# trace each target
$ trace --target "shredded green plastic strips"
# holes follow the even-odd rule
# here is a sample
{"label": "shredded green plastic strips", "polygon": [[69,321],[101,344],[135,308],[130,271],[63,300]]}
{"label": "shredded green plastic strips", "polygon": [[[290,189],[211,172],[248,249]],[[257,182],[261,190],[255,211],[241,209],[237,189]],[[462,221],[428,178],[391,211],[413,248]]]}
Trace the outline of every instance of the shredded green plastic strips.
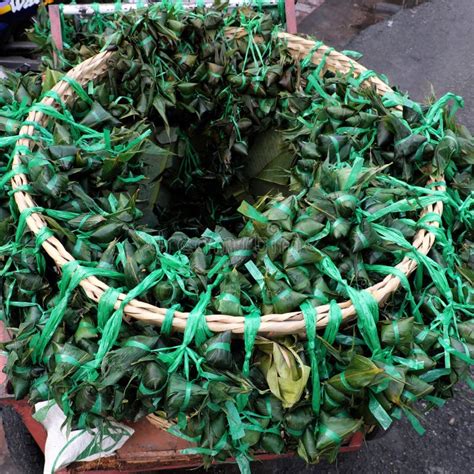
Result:
{"label": "shredded green plastic strips", "polygon": [[122,274],[116,273],[115,275],[109,271],[105,271],[101,269],[89,268],[81,267],[76,261],[63,265],[62,270],[63,276],[60,282],[59,289],[59,301],[51,312],[42,332],[32,339],[30,346],[32,350],[32,358],[33,362],[39,361],[42,356],[47,345],[53,336],[64,315],[69,299],[72,293],[77,287],[82,280],[90,276],[106,276],[120,278]]}
{"label": "shredded green plastic strips", "polygon": [[[192,12],[166,2],[123,15],[118,2],[114,14],[62,20],[65,47],[56,66],[44,11],[29,34],[43,53],[43,74],[8,73],[0,88],[0,316],[12,330],[13,340],[0,346],[9,359],[5,370],[18,399],[55,400],[65,413],[69,428],[97,428],[106,433],[110,420],[135,421],[152,413],[171,420],[170,432],[195,445],[184,452],[202,455],[205,466],[234,457],[242,472],[248,472],[255,452],[281,453],[295,451],[309,463],[335,459],[341,445],[357,431],[376,425],[385,430],[404,414],[420,434],[424,431],[412,407],[419,399],[440,407],[460,379],[474,385],[469,372],[474,360],[474,196],[473,192],[474,138],[453,120],[462,99],[450,93],[423,106],[394,91],[381,98],[368,86],[373,70],[356,76],[328,71],[330,49],[316,65],[312,61],[321,41],[300,61],[293,59],[285,42],[278,38],[278,13],[259,2],[257,9],[197,6]],[[111,46],[115,50],[104,78],[88,81],[70,79],[67,69]],[[124,308],[134,299],[160,308],[161,328],[139,318],[124,317]],[[389,276],[401,284],[380,308],[369,288]],[[54,245],[57,238],[75,260],[57,269],[41,246]],[[109,287],[95,304],[81,289],[84,279],[96,277]],[[436,242],[427,256],[412,243],[419,232],[432,234]],[[70,104],[50,89],[61,80],[76,94]],[[28,192],[37,205],[19,213],[15,193]],[[208,320],[219,326],[222,313],[240,322],[212,334]],[[46,223],[35,236],[28,231],[28,220],[40,213]],[[418,264],[411,277],[396,267],[406,256]],[[280,334],[280,329],[303,319],[306,327],[298,334]],[[181,311],[189,314],[183,334],[172,323]],[[40,124],[26,120],[32,110],[44,114],[48,120]],[[10,180],[25,173],[28,183],[12,191]],[[347,322],[344,301],[351,301],[358,314]],[[423,209],[441,201],[444,214]],[[34,148],[16,145],[19,138],[31,138]],[[32,125],[31,137],[21,133],[22,125]],[[21,162],[13,168],[13,156],[18,153]],[[227,35],[228,28],[238,28],[239,34]],[[47,96],[52,105],[40,103]]]}

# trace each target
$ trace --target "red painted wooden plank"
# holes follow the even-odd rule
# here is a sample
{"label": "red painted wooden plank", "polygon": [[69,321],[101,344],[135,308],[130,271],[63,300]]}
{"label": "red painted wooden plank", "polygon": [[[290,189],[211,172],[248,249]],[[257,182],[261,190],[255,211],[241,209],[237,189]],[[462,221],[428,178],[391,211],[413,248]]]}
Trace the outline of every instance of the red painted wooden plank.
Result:
{"label": "red painted wooden plank", "polygon": [[[48,10],[49,14],[51,31],[52,39],[56,49],[61,52],[63,51],[63,43],[62,36],[61,19],[59,5],[50,5]],[[58,57],[56,51],[53,51],[53,56],[54,64],[57,65],[58,63]]]}
{"label": "red painted wooden plank", "polygon": [[295,0],[285,0],[285,6],[286,26],[287,32],[291,34],[296,34],[297,32],[296,14],[295,9]]}

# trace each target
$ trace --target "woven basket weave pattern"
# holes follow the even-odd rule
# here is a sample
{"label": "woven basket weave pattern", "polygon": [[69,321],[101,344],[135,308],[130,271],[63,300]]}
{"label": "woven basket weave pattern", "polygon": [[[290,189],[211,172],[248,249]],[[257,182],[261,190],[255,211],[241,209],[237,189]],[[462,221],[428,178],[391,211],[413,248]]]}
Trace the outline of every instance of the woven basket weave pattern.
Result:
{"label": "woven basket weave pattern", "polygon": [[[272,314],[261,316],[259,333],[268,335],[305,334],[305,323],[301,311],[283,314]],[[27,224],[30,230],[37,235],[47,224],[40,212],[32,212],[27,210],[38,206],[24,189],[29,184],[26,174],[18,173],[12,179],[12,187],[16,191],[14,195],[20,212],[31,212],[27,217]],[[68,76],[83,85],[104,75],[113,64],[113,52],[108,51],[99,54],[81,63],[69,72]],[[322,45],[312,55],[311,60],[317,64],[325,57],[325,68],[335,72],[348,73],[358,76],[368,70],[355,61]],[[167,310],[138,300],[132,300],[124,307],[124,315],[141,321],[160,326],[164,321]],[[220,314],[206,315],[207,325],[212,332],[231,331],[236,334],[243,334],[245,317],[240,317]],[[53,236],[46,239],[42,244],[43,248],[60,269],[66,263],[75,260],[58,239]],[[287,42],[290,53],[297,59],[303,59],[311,53],[315,45],[314,41],[309,40],[285,33],[280,33],[279,37]],[[380,305],[399,288],[400,280],[392,274],[375,285],[367,289]],[[91,300],[98,302],[109,286],[95,277],[89,277],[82,280],[80,284],[86,294]],[[412,246],[423,254],[427,254],[435,241],[434,234],[422,229],[416,233]],[[75,100],[75,92],[68,82],[60,81],[53,89],[67,104]],[[14,157],[13,168],[20,167],[23,147],[33,150],[35,144],[32,139],[23,138],[16,143],[20,146]],[[173,318],[173,329],[183,332],[190,313],[176,311]],[[317,308],[317,328],[323,328],[329,323],[329,305],[324,305]],[[365,82],[373,87],[381,96],[392,89],[377,77],[369,77]],[[406,275],[411,274],[418,265],[414,260],[406,257],[395,267]],[[344,321],[351,319],[357,314],[351,300],[339,303]],[[40,111],[34,110],[27,116],[27,121],[45,125],[49,118]],[[443,211],[443,202],[438,202],[423,209],[421,216],[430,213],[441,215]],[[33,136],[35,128],[31,125],[24,125],[20,131],[20,135]],[[50,97],[43,99],[42,104],[57,107],[59,105]],[[115,305],[118,309],[126,295],[121,293]],[[438,222],[432,221],[429,226],[438,227]],[[234,30],[231,34],[240,34]]]}

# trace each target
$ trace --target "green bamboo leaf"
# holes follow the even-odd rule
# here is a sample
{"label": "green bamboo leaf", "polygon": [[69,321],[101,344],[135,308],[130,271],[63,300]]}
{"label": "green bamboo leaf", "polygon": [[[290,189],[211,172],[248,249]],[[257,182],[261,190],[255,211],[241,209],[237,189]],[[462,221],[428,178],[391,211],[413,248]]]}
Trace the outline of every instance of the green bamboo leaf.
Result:
{"label": "green bamboo leaf", "polygon": [[382,322],[381,335],[381,340],[384,344],[401,349],[403,353],[407,353],[410,349],[414,341],[414,317]]}
{"label": "green bamboo leaf", "polygon": [[90,236],[90,240],[94,242],[108,244],[114,239],[119,237],[123,232],[124,228],[124,224],[119,222],[111,222],[101,226],[92,232]]}
{"label": "green bamboo leaf", "polygon": [[340,444],[346,439],[360,428],[362,424],[362,420],[358,420],[344,417],[331,417],[322,413],[321,418],[321,422],[319,426],[316,448],[320,456],[327,456],[329,460],[335,459]]}
{"label": "green bamboo leaf", "polygon": [[164,388],[168,378],[168,372],[166,366],[159,361],[151,361],[147,363],[146,362],[143,372],[142,384],[149,390],[154,392],[163,388]]}
{"label": "green bamboo leaf", "polygon": [[328,384],[340,391],[347,394],[353,394],[357,393],[364,388],[370,385],[376,381],[378,375],[383,373],[383,369],[379,368],[369,359],[359,355],[355,355],[348,367],[345,371],[328,379]]}
{"label": "green bamboo leaf", "polygon": [[202,351],[207,363],[212,367],[223,370],[232,368],[233,362],[233,358],[231,350],[231,341],[232,333],[229,331],[225,331],[212,337],[205,342],[202,347]]}
{"label": "green bamboo leaf", "polygon": [[294,155],[291,152],[289,147],[283,140],[282,134],[274,130],[270,130],[260,134],[255,137],[254,141],[248,152],[248,157],[244,171],[248,178],[268,182],[273,185],[279,185],[284,186],[288,183],[289,177],[289,170],[294,159]]}
{"label": "green bamboo leaf", "polygon": [[317,462],[319,453],[316,446],[316,438],[313,429],[309,428],[304,431],[304,432],[298,443],[297,451],[299,456],[303,458],[308,464],[315,462]]}
{"label": "green bamboo leaf", "polygon": [[283,419],[283,410],[282,403],[279,399],[272,395],[265,397],[260,397],[255,400],[255,411],[261,415],[271,418],[271,422],[281,422]]}
{"label": "green bamboo leaf", "polygon": [[288,340],[283,340],[279,343],[261,338],[256,340],[255,344],[259,351],[255,359],[266,378],[269,388],[274,395],[281,400],[284,408],[291,407],[301,399],[304,390],[309,377],[310,368],[303,364],[302,360],[290,345]]}
{"label": "green bamboo leaf", "polygon": [[469,320],[464,322],[458,323],[457,328],[461,337],[467,342],[471,344],[474,344],[474,319]]}
{"label": "green bamboo leaf", "polygon": [[260,441],[260,445],[263,451],[276,454],[279,454],[283,452],[285,446],[284,442],[282,438],[279,434],[271,433],[266,432],[262,434]]}
{"label": "green bamboo leaf", "polygon": [[101,104],[95,101],[86,116],[82,119],[81,124],[90,127],[96,127],[100,125],[105,126],[117,126],[120,122],[116,119],[108,112],[103,108]]}
{"label": "green bamboo leaf", "polygon": [[43,94],[48,91],[52,89],[61,79],[64,75],[62,72],[48,68],[44,71],[44,76],[42,88],[42,92]]}
{"label": "green bamboo leaf", "polygon": [[300,437],[306,430],[307,426],[313,421],[313,417],[314,413],[310,406],[301,406],[303,407],[298,407],[288,412],[285,416],[285,427],[289,434],[296,437]]}
{"label": "green bamboo leaf", "polygon": [[173,417],[181,412],[185,413],[189,412],[198,407],[208,393],[206,389],[196,384],[190,382],[178,374],[171,374],[167,387],[165,407],[168,416]]}

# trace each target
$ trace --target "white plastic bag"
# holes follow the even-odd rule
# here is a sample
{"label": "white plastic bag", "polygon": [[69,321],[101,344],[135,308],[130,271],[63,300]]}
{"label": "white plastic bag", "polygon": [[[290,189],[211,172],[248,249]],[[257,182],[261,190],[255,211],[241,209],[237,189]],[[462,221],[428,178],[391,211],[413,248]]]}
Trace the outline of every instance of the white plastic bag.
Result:
{"label": "white plastic bag", "polygon": [[44,426],[47,432],[47,437],[45,449],[45,459],[44,474],[51,474],[75,461],[91,461],[103,457],[111,456],[117,450],[121,448],[134,432],[132,428],[116,422],[111,421],[105,433],[101,433],[97,428],[88,431],[84,430],[74,430],[67,434],[66,417],[58,405],[54,401],[36,403],[34,418]]}

